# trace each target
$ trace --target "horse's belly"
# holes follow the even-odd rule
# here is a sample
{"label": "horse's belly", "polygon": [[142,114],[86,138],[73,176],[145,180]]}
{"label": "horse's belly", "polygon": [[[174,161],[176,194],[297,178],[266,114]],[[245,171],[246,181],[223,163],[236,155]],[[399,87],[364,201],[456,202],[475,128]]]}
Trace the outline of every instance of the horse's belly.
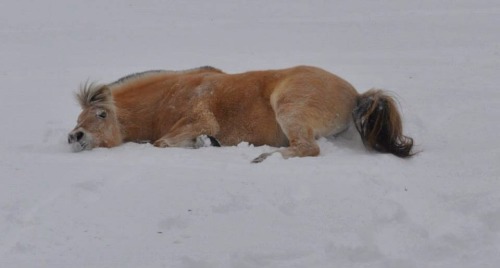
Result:
{"label": "horse's belly", "polygon": [[270,106],[239,113],[237,115],[225,114],[217,119],[220,129],[215,137],[220,141],[221,145],[231,146],[236,145],[242,142],[247,142],[256,146],[267,145],[278,147],[288,145],[288,141],[275,118],[274,112]]}

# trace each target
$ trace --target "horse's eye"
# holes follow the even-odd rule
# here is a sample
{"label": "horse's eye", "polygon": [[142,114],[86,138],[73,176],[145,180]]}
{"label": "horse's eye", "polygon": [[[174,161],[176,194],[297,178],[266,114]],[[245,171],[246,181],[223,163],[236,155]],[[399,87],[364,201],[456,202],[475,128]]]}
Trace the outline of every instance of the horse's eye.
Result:
{"label": "horse's eye", "polygon": [[101,119],[105,119],[107,116],[107,115],[106,111],[102,111],[98,113],[97,112],[97,117]]}

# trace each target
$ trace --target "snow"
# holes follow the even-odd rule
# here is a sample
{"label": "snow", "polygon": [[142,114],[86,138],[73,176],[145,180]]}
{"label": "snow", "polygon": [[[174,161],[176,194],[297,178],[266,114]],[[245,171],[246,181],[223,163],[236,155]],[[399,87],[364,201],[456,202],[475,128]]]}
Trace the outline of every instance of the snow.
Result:
{"label": "snow", "polygon": [[[0,118],[2,137],[0,144],[0,267],[180,267],[184,268],[235,267],[382,267],[387,268],[448,267],[496,267],[500,261],[500,143],[498,139],[500,47],[500,4],[497,0],[349,1],[198,1],[90,1],[52,1],[4,0],[0,5]],[[74,126],[80,110],[72,94],[86,81],[110,82],[130,73],[158,69],[181,70],[208,64],[231,73],[249,70],[282,68],[300,64],[316,65],[344,77],[362,92],[372,87],[386,88],[398,96],[402,109],[406,133],[414,137],[420,154],[408,160],[366,151],[354,129],[339,137],[320,139],[320,157],[284,160],[276,153],[260,164],[249,164],[254,157],[273,149],[267,146],[255,147],[244,143],[230,148],[160,149],[147,144],[127,144],[114,148],[72,153],[66,142],[67,134]]]}

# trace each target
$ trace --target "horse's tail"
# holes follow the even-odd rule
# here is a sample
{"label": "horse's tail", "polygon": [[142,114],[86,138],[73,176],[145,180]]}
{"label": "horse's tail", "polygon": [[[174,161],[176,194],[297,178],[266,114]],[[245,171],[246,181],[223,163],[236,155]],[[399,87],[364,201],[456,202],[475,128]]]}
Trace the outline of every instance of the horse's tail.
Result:
{"label": "horse's tail", "polygon": [[366,147],[380,152],[391,153],[399,157],[408,157],[413,155],[412,149],[413,145],[413,138],[403,135],[401,117],[397,108],[396,102],[394,98],[388,95],[381,90],[372,89],[358,96],[357,104],[352,114],[355,125]]}

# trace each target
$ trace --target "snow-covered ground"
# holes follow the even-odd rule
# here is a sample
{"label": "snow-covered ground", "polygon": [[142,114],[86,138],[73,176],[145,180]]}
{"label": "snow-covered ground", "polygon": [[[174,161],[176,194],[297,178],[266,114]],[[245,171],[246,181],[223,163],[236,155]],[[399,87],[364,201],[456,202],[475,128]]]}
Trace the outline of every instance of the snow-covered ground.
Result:
{"label": "snow-covered ground", "polygon": [[[212,1],[54,0],[50,1],[2,0],[0,8],[0,267],[179,267],[183,268],[344,267],[415,268],[426,267],[497,267],[500,262],[500,109],[500,4],[499,0],[345,1],[262,1],[222,0]],[[86,79],[109,82],[130,73],[152,69],[184,69],[209,64],[228,72],[289,67],[300,64],[316,65],[346,78],[361,92],[375,86],[397,93],[403,112],[406,133],[414,137],[421,153],[409,160],[366,151],[354,130],[335,138],[320,140],[320,157],[283,160],[277,154],[260,164],[249,164],[250,160],[271,148],[241,144],[237,147],[189,149],[159,149],[147,144],[127,144],[118,148],[71,153],[65,137],[73,127],[80,110],[72,95]]]}

